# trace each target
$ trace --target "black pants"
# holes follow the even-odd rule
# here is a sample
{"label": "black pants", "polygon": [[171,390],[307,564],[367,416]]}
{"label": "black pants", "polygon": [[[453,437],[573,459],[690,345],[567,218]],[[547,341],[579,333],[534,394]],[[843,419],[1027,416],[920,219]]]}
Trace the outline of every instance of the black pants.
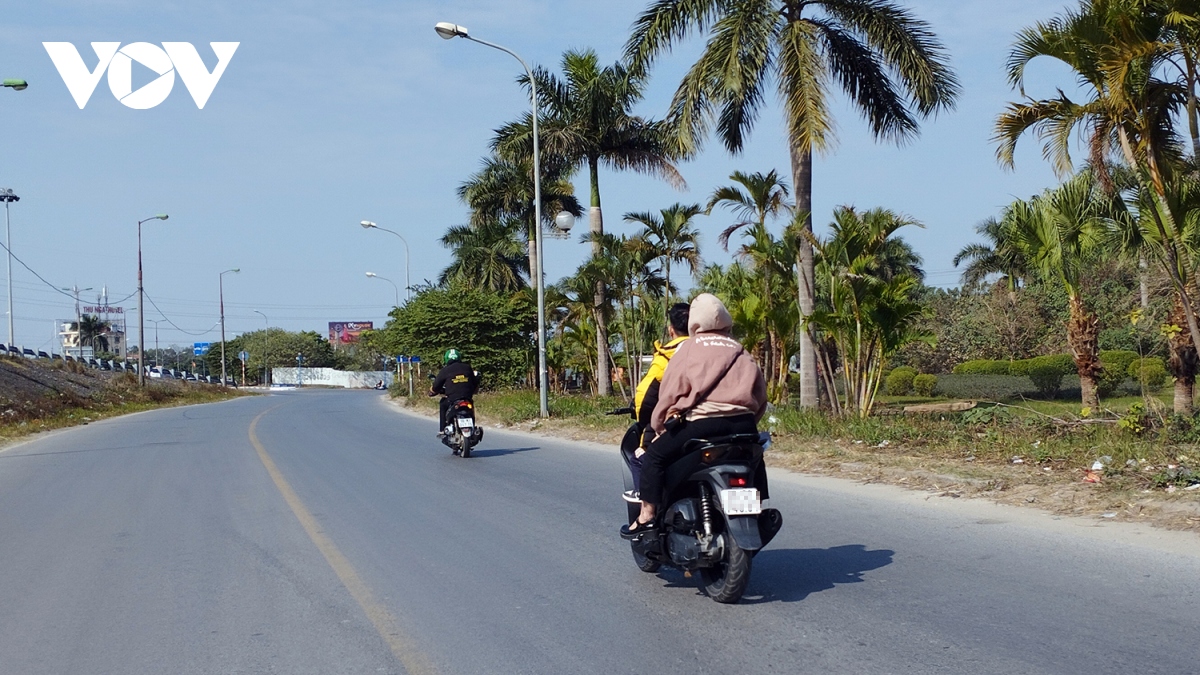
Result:
{"label": "black pants", "polygon": [[448,423],[448,414],[452,406],[460,400],[471,400],[469,399],[452,399],[448,397],[442,397],[439,403],[439,426],[438,431],[440,432],[444,431]]}
{"label": "black pants", "polygon": [[[645,502],[658,505],[663,496],[665,471],[668,466],[684,455],[683,448],[688,440],[720,437],[735,434],[746,434],[757,433],[757,428],[753,414],[732,417],[706,418],[690,421],[673,433],[669,431],[650,444],[642,458],[642,468],[640,484],[641,499]],[[765,469],[760,465],[755,477],[755,484],[766,499]]]}

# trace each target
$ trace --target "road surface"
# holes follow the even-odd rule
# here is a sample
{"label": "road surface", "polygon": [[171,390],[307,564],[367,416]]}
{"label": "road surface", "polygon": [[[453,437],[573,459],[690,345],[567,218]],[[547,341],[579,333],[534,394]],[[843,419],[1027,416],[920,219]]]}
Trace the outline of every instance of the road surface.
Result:
{"label": "road surface", "polygon": [[0,674],[378,673],[882,673],[1061,674],[1192,673],[1200,671],[1200,536],[1047,516],[1038,512],[774,472],[772,502],[785,516],[784,532],[757,558],[748,595],[737,607],[714,604],[679,573],[643,574],[616,533],[625,512],[615,450],[492,430],[470,460],[455,458],[433,438],[434,423],[393,409],[378,392],[311,391],[290,392],[134,415],[55,433],[0,451]]}

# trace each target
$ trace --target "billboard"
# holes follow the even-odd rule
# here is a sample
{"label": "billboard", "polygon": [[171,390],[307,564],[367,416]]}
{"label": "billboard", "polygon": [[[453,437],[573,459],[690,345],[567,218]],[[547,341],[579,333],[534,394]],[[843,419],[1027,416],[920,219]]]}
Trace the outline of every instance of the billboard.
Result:
{"label": "billboard", "polygon": [[373,322],[369,321],[361,321],[359,322],[329,322],[329,340],[335,349],[354,344],[358,341],[359,336],[362,331],[373,329]]}

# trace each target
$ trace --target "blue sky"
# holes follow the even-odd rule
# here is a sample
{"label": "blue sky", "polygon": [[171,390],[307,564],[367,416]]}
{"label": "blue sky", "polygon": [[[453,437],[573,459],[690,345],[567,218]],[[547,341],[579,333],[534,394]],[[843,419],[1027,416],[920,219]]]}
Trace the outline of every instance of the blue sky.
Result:
{"label": "blue sky", "polygon": [[[111,301],[136,289],[136,220],[165,211],[171,219],[144,225],[145,287],[169,321],[158,324],[162,346],[216,338],[210,330],[218,318],[218,272],[239,266],[241,274],[224,276],[228,333],[262,327],[261,310],[275,327],[324,331],[327,321],[372,320],[382,324],[395,296],[390,284],[364,276],[368,270],[404,285],[404,254],[399,239],[357,226],[365,218],[403,233],[411,246],[413,282],[435,278],[450,258],[437,241],[445,229],[467,217],[454,188],[478,167],[493,129],[519,115],[529,105],[514,81],[520,65],[501,53],[466,41],[442,41],[431,28],[438,20],[465,24],[475,35],[507,46],[534,63],[555,67],[564,49],[593,47],[604,61],[615,61],[644,0],[504,0],[372,2],[47,0],[5,3],[0,38],[0,76],[29,79],[28,91],[0,90],[0,118],[6,134],[0,154],[0,186],[13,188],[22,200],[11,207],[15,253],[55,286],[108,287]],[[1013,96],[1003,77],[1004,56],[1016,30],[1058,12],[1067,2],[921,0],[908,3],[944,40],[965,89],[957,110],[925,123],[921,138],[902,147],[874,143],[857,113],[839,102],[837,150],[815,164],[815,221],[820,229],[838,204],[892,208],[926,224],[904,234],[924,257],[931,284],[954,285],[953,254],[974,239],[973,226],[1017,196],[1028,196],[1056,182],[1033,138],[1022,141],[1015,172],[999,168],[989,138],[994,117]],[[42,41],[72,41],[93,67],[92,41],[192,42],[212,68],[211,40],[242,43],[204,109],[198,110],[178,78],[171,96],[157,108],[136,111],[119,104],[102,80],[84,111],[77,108],[43,47]],[[787,172],[788,156],[777,105],[760,118],[745,152],[733,158],[715,143],[681,169],[689,188],[680,192],[651,177],[602,173],[601,183],[608,230],[632,233],[620,215],[705,200],[734,170]],[[27,346],[50,347],[53,320],[74,316],[73,301],[49,288],[19,265],[14,269],[16,341]],[[638,113],[658,118],[700,45],[697,39],[660,61]],[[552,282],[572,271],[584,257],[586,246],[573,239],[547,243],[547,278]],[[706,260],[726,261],[714,239],[732,219],[716,213],[699,221]],[[1032,96],[1071,86],[1069,74],[1048,65],[1034,70]],[[163,317],[147,304],[147,320]],[[586,197],[586,175],[576,183]],[[150,78],[135,74],[135,88]]]}

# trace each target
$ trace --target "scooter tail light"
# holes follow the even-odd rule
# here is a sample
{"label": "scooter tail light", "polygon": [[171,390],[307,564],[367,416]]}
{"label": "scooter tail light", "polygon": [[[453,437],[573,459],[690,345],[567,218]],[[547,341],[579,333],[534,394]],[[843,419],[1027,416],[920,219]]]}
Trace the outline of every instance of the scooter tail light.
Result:
{"label": "scooter tail light", "polygon": [[733,476],[729,478],[729,486],[737,488],[746,487],[748,483],[747,478],[740,476]]}

